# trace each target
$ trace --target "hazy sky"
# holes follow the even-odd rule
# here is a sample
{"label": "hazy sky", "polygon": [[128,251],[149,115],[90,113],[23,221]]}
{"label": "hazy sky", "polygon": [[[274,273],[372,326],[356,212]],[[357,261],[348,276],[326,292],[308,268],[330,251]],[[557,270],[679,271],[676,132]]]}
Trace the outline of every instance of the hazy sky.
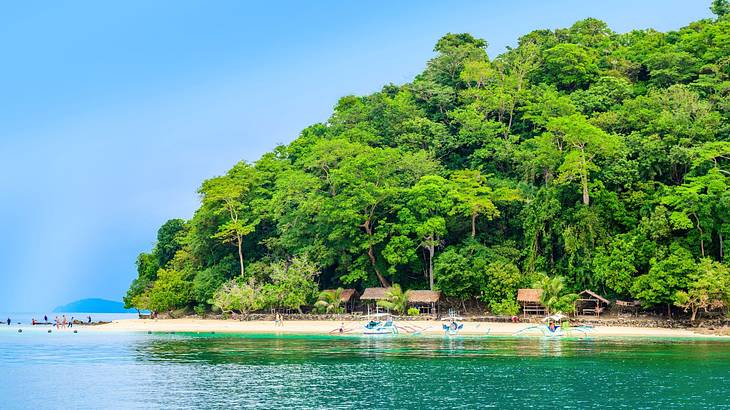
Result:
{"label": "hazy sky", "polygon": [[98,297],[120,300],[135,273],[135,255],[152,247],[158,226],[171,217],[189,218],[198,204],[197,189],[203,179],[223,173],[239,159],[254,160],[279,143],[290,142],[306,125],[326,120],[337,98],[344,95],[369,93],[390,82],[405,83],[422,70],[438,38],[448,32],[469,32],[488,41],[492,57],[532,29],[565,27],[586,16],[603,19],[616,31],[652,27],[662,30],[676,29],[691,21],[709,16],[709,0],[523,1],[382,1],[276,2],[246,3],[242,1],[124,1],[111,2],[87,1],[5,2],[0,8],[0,306],[0,311],[42,311],[79,298]]}

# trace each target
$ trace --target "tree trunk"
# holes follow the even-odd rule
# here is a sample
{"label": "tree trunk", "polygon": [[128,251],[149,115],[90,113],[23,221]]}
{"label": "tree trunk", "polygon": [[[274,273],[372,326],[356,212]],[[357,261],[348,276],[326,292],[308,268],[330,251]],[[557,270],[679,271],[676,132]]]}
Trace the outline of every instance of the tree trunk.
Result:
{"label": "tree trunk", "polygon": [[476,233],[476,228],[475,226],[477,215],[476,213],[473,213],[471,219],[471,229],[472,227],[471,237],[474,238]]}
{"label": "tree trunk", "polygon": [[240,271],[242,279],[245,275],[244,266],[244,260],[242,246],[242,237],[238,235],[237,240],[237,245],[239,258],[240,266]]}
{"label": "tree trunk", "polygon": [[719,242],[719,261],[722,262],[724,258],[723,239],[722,233],[720,232],[718,232]]}
{"label": "tree trunk", "polygon": [[435,250],[434,245],[430,245],[429,247],[428,245],[429,259],[429,282],[430,290],[433,290],[434,285],[433,268],[433,257]]}
{"label": "tree trunk", "polygon": [[671,304],[669,303],[667,303],[667,313],[669,318],[673,317],[672,316],[671,311]]}
{"label": "tree trunk", "polygon": [[[383,287],[390,287],[389,281],[382,275],[377,267],[377,263],[374,251],[372,244],[369,244],[367,253],[377,277]],[[372,220],[368,219],[361,225],[365,230],[368,236],[371,237],[372,235],[372,230],[371,221]]]}
{"label": "tree trunk", "polygon": [[369,245],[368,251],[368,255],[374,270],[378,279],[383,287],[390,287],[390,284],[388,280],[382,275],[377,267],[376,260],[374,252],[372,245]]}
{"label": "tree trunk", "polygon": [[696,315],[696,314],[698,310],[697,308],[693,308],[692,307],[691,312],[692,310],[691,321],[695,321]]}
{"label": "tree trunk", "polygon": [[703,235],[703,231],[700,225],[699,217],[695,214],[691,214],[695,217],[696,223],[696,227],[699,233],[700,239],[701,256],[704,258],[705,257],[704,242]]}
{"label": "tree trunk", "polygon": [[581,177],[582,187],[582,192],[583,190],[582,196],[583,204],[587,206],[590,202],[588,186],[588,179],[587,174],[583,174]]}

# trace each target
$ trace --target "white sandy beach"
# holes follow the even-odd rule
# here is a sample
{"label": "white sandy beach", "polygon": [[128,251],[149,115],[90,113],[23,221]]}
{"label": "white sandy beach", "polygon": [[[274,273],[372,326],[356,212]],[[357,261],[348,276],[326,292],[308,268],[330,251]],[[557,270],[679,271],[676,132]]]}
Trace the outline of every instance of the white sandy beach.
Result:
{"label": "white sandy beach", "polygon": [[[339,334],[339,326],[344,323],[345,334],[362,334],[365,321],[311,321],[307,320],[285,321],[282,326],[276,326],[273,321],[249,321],[184,318],[182,319],[132,319],[118,320],[108,324],[95,326],[94,330],[109,332],[182,332],[259,333],[302,334]],[[595,326],[589,334],[593,337],[607,336],[612,337],[624,336],[639,337],[714,337],[687,329],[653,328],[609,326]],[[535,324],[523,323],[471,322],[465,321],[461,334],[467,335],[483,335],[508,336]],[[397,323],[402,333],[443,334],[442,321],[401,321]],[[542,335],[538,329],[519,334],[523,336]],[[578,336],[582,332],[575,332]]]}

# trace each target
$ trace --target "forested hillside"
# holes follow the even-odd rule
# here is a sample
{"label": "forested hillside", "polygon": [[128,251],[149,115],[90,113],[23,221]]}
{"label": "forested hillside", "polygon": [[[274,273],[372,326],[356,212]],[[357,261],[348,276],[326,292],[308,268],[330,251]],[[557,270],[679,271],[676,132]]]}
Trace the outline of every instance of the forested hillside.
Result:
{"label": "forested hillside", "polygon": [[565,29],[532,31],[519,39],[517,47],[493,58],[486,54],[487,41],[465,34],[447,34],[439,40],[423,72],[406,85],[389,84],[370,96],[343,96],[326,123],[310,125],[289,145],[280,146],[253,163],[240,162],[224,175],[204,181],[200,189],[201,206],[190,220],[171,219],[160,228],[155,248],[137,259],[138,274],[125,299],[126,305],[162,311],[186,307],[246,311],[281,305],[295,309],[315,301],[318,289],[398,284],[407,289],[440,289],[451,301],[474,300],[495,313],[512,313],[517,288],[560,277],[567,290],[593,289],[609,296],[639,299],[645,307],[719,308],[730,299],[730,274],[724,262],[730,230],[730,15],[727,0],[714,0],[712,8],[717,18],[694,22],[674,33],[648,29],[615,34],[604,22],[589,17]]}

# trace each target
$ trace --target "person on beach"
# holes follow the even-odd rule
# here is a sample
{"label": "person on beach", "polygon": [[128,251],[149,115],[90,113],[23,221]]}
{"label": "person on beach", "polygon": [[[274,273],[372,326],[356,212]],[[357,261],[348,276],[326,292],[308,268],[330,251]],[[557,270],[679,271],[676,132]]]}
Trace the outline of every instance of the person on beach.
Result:
{"label": "person on beach", "polygon": [[92,322],[91,316],[88,316],[88,323],[91,324]]}
{"label": "person on beach", "polygon": [[48,320],[47,315],[44,315],[44,323],[48,323]]}
{"label": "person on beach", "polygon": [[62,328],[66,328],[67,326],[67,319],[65,315],[66,314],[62,315]]}
{"label": "person on beach", "polygon": [[69,326],[68,326],[69,328],[73,327],[74,316],[73,318],[72,316],[69,322]]}
{"label": "person on beach", "polygon": [[7,318],[7,325],[10,326],[11,324],[11,319],[9,318]]}
{"label": "person on beach", "polygon": [[56,316],[55,319],[55,326],[58,330],[60,327],[60,321],[58,316]]}

